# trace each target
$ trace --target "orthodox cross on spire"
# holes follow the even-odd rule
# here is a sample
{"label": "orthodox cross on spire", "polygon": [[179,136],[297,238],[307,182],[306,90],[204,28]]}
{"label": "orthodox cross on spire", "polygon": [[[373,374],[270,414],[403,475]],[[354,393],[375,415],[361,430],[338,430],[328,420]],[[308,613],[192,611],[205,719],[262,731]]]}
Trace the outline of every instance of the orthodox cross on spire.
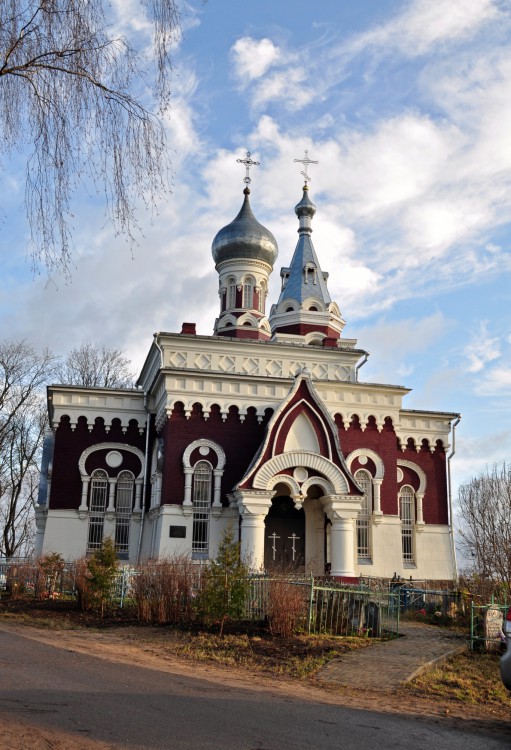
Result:
{"label": "orthodox cross on spire", "polygon": [[310,160],[308,157],[308,150],[305,150],[305,155],[303,159],[294,159],[294,162],[298,162],[304,164],[304,171],[300,171],[305,180],[305,186],[312,179],[308,175],[306,170],[309,164],[318,164],[318,161]]}
{"label": "orthodox cross on spire", "polygon": [[251,166],[258,166],[261,164],[257,161],[253,161],[251,158],[251,152],[247,150],[245,159],[237,159],[237,163],[245,164],[246,170],[246,174],[244,179],[244,183],[248,186],[251,182],[251,177],[250,179],[249,171]]}

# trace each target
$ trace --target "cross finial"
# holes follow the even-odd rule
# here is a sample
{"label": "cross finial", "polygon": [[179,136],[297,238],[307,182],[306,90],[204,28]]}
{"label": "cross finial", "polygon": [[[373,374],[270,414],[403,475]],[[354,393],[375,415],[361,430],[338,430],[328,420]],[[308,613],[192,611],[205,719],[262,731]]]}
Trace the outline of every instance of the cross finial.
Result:
{"label": "cross finial", "polygon": [[303,159],[294,159],[294,163],[295,162],[303,163],[305,171],[300,171],[305,180],[305,186],[311,179],[309,175],[308,175],[306,170],[309,164],[318,164],[318,161],[310,160],[308,157],[308,150],[305,150],[305,155]]}
{"label": "cross finial", "polygon": [[237,163],[245,164],[246,169],[246,173],[244,181],[247,186],[251,183],[251,179],[249,174],[250,166],[258,166],[261,164],[257,161],[253,161],[251,158],[251,152],[247,150],[245,159],[237,159]]}

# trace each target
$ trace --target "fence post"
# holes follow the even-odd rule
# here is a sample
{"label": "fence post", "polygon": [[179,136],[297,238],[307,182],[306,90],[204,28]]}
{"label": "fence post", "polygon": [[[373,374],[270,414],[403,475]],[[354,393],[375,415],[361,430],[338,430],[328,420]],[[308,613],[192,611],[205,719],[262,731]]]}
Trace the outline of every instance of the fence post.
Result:
{"label": "fence post", "polygon": [[310,597],[309,601],[308,622],[308,632],[310,635],[311,629],[313,609],[314,585],[314,577],[311,572],[311,578]]}
{"label": "fence post", "polygon": [[471,603],[471,607],[470,628],[470,648],[471,652],[473,650],[474,640],[474,603],[472,599]]}

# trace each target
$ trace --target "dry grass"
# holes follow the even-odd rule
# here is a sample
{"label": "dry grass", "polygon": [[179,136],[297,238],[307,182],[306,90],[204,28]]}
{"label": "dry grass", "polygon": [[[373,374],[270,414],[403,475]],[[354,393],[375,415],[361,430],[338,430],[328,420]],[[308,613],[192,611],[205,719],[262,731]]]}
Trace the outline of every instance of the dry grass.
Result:
{"label": "dry grass", "polygon": [[127,638],[133,638],[136,643],[144,642],[144,650],[170,657],[183,657],[190,660],[240,668],[255,672],[277,675],[285,675],[301,679],[311,676],[332,658],[371,645],[371,641],[355,638],[328,636],[314,636],[300,635],[287,638],[276,638],[267,633],[226,633],[221,639],[217,634],[203,631],[185,632],[168,628],[150,628],[135,632],[132,628]]}
{"label": "dry grass", "polygon": [[494,706],[511,708],[511,694],[501,682],[499,668],[499,656],[495,654],[486,654],[475,652],[470,652],[457,655],[442,665],[413,680],[405,689],[409,693],[430,699],[446,701],[452,703],[475,705],[483,703],[487,706]]}

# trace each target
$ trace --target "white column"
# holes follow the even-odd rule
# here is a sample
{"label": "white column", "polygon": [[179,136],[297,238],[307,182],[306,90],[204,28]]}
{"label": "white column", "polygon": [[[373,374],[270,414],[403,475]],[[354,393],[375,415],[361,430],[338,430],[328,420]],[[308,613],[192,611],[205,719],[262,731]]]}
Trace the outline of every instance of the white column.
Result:
{"label": "white column", "polygon": [[109,495],[107,511],[109,513],[113,513],[115,510],[114,503],[115,499],[115,495],[116,479],[114,478],[108,478],[109,488]]}
{"label": "white column", "polygon": [[89,482],[90,484],[90,477],[88,476],[82,475],[82,488],[81,503],[79,507],[79,511],[87,511],[88,509],[87,501]]}
{"label": "white column", "polygon": [[337,577],[355,577],[355,520],[360,510],[362,500],[361,496],[335,495],[329,495],[322,499],[324,510],[331,522],[330,541],[330,551],[331,575]]}
{"label": "white column", "polygon": [[417,507],[417,521],[416,521],[418,525],[422,525],[424,524],[423,513],[423,499],[424,495],[421,493],[416,493]]}
{"label": "white column", "polygon": [[241,556],[250,566],[252,570],[259,571],[264,569],[264,553],[265,515],[261,514],[253,515],[245,511],[242,516],[241,529]]}
{"label": "white column", "polygon": [[381,487],[382,479],[375,480],[377,479],[373,480],[374,500],[374,510],[373,512],[375,516],[382,515],[381,504]]}
{"label": "white column", "polygon": [[238,490],[230,496],[236,500],[241,517],[241,555],[248,563],[252,570],[258,571],[264,569],[264,558],[265,528],[264,521],[271,505],[271,498],[275,491],[253,490]]}
{"label": "white column", "polygon": [[305,544],[305,563],[307,572],[311,572],[317,575],[323,575],[324,571],[324,514],[318,500],[307,499],[304,503],[305,521],[305,531],[306,535]]}
{"label": "white column", "polygon": [[341,577],[355,577],[354,562],[354,519],[348,518],[338,518],[334,517],[331,522],[331,575]]}
{"label": "white column", "polygon": [[192,499],[192,486],[193,468],[189,467],[184,468],[185,480],[184,496],[183,507],[183,513],[188,516],[192,511],[193,506]]}
{"label": "white column", "polygon": [[214,478],[213,499],[212,508],[215,509],[221,510],[222,506],[221,501],[221,478],[223,474],[223,470],[215,469],[213,472]]}
{"label": "white column", "polygon": [[141,510],[141,502],[143,483],[143,479],[136,479],[135,482],[135,499],[134,512],[139,513]]}

